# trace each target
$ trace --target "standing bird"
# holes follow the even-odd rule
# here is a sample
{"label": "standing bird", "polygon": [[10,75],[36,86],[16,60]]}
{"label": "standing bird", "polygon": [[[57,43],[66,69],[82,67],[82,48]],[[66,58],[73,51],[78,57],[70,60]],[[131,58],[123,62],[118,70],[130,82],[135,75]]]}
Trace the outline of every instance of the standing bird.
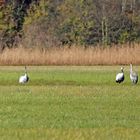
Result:
{"label": "standing bird", "polygon": [[138,74],[132,70],[132,64],[130,64],[130,80],[131,80],[133,84],[137,84],[138,80]]}
{"label": "standing bird", "polygon": [[27,69],[25,65],[25,74],[22,76],[20,76],[19,80],[20,81],[18,82],[23,84],[28,82],[29,80],[28,74],[27,73]]}
{"label": "standing bird", "polygon": [[120,83],[124,81],[124,73],[123,69],[125,68],[121,67],[121,73],[118,73],[116,76],[116,83]]}

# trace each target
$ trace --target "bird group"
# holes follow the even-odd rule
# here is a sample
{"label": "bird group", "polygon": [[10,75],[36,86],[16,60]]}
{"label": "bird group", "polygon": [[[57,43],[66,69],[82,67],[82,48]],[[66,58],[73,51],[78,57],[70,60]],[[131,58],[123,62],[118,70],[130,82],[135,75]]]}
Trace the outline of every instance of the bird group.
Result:
{"label": "bird group", "polygon": [[[137,84],[138,80],[138,74],[137,73],[133,71],[132,64],[130,64],[130,79],[133,84]],[[122,83],[123,82],[125,78],[124,73],[124,69],[125,68],[121,67],[121,72],[116,75],[116,83]]]}
{"label": "bird group", "polygon": [[[132,64],[130,64],[130,80],[131,80],[133,84],[137,84],[138,80],[138,74],[137,73],[133,71]],[[125,68],[121,67],[121,72],[116,75],[116,83],[122,83],[123,82],[125,78],[124,73],[124,69]],[[28,82],[29,81],[29,77],[27,73],[27,68],[25,65],[25,74],[19,77],[19,83],[23,84]]]}

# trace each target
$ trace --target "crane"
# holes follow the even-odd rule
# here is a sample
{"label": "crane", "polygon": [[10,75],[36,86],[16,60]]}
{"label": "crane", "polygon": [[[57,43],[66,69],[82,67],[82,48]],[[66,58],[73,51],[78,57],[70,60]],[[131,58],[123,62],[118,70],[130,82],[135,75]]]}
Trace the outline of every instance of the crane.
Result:
{"label": "crane", "polygon": [[19,83],[22,83],[23,84],[28,82],[29,81],[29,77],[27,73],[27,67],[25,65],[25,74],[19,77]]}
{"label": "crane", "polygon": [[131,63],[130,65],[130,80],[131,80],[133,84],[137,84],[138,80],[138,75],[135,71],[134,73],[132,66],[133,67]]}
{"label": "crane", "polygon": [[120,83],[124,81],[124,73],[123,69],[125,68],[121,67],[121,72],[116,75],[116,83]]}

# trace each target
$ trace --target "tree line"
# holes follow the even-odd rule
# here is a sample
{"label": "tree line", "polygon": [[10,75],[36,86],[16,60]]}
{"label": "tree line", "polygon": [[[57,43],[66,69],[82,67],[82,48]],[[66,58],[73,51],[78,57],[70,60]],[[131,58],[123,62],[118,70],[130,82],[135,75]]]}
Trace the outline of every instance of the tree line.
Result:
{"label": "tree line", "polygon": [[108,45],[124,43],[140,43],[140,0],[0,0],[0,46],[2,51],[6,47],[10,48],[15,47],[20,45],[21,43],[31,47],[36,46],[44,47],[61,46],[66,45],[70,46],[74,44],[84,46],[93,46],[99,44],[104,45]]}

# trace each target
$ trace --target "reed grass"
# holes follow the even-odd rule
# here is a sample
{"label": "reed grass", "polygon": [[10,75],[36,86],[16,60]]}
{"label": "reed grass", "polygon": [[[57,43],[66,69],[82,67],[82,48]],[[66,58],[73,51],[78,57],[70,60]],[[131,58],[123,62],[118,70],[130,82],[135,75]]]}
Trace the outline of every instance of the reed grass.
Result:
{"label": "reed grass", "polygon": [[73,46],[71,48],[65,47],[44,49],[34,48],[24,48],[24,47],[9,49],[5,49],[0,55],[0,65],[114,65],[127,64],[125,65],[132,63],[138,65],[140,64],[140,45],[136,44],[132,47],[131,47],[127,45],[116,46],[104,48],[102,47],[91,47],[87,48],[76,46],[77,47]]}

